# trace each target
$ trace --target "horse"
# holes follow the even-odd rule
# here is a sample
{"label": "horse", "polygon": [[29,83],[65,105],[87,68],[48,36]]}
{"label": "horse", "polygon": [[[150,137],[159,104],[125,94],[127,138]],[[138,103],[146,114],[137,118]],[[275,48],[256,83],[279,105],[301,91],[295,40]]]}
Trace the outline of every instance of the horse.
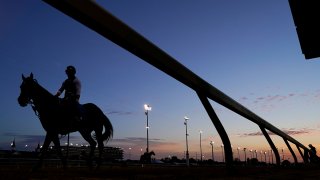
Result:
{"label": "horse", "polygon": [[152,154],[154,157],[155,155],[154,151],[149,151],[151,152],[146,152],[142,155],[141,155],[140,159],[140,163],[150,164],[152,159],[151,158]]}
{"label": "horse", "polygon": [[39,118],[43,128],[46,132],[45,140],[40,153],[38,162],[34,169],[42,168],[43,157],[52,141],[57,150],[57,153],[61,160],[64,168],[66,167],[67,162],[66,158],[62,155],[60,143],[59,139],[59,135],[65,135],[69,133],[78,131],[82,136],[90,145],[90,152],[88,162],[89,167],[92,167],[92,161],[97,143],[98,144],[99,156],[97,163],[97,169],[101,165],[101,161],[104,145],[104,141],[109,141],[113,135],[113,126],[108,118],[99,107],[92,103],[88,103],[81,105],[83,112],[83,119],[80,121],[76,121],[69,109],[62,105],[61,99],[53,95],[44,88],[33,78],[32,72],[29,77],[25,77],[22,73],[22,83],[20,86],[20,94],[18,98],[18,102],[22,108],[30,104]]}

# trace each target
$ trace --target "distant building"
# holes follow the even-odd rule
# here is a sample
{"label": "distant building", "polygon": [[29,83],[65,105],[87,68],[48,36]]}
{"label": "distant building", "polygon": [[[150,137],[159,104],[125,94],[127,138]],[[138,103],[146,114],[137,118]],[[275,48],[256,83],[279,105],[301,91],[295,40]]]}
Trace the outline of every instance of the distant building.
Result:
{"label": "distant building", "polygon": [[[82,159],[86,159],[87,156],[88,158],[90,151],[90,146],[61,146],[61,149],[64,156],[67,156],[68,154],[68,159],[76,159],[74,160]],[[122,160],[123,158],[123,151],[121,148],[111,147],[104,147],[102,157],[102,159],[107,161],[118,160]],[[56,150],[53,145],[52,147],[49,148],[49,153],[47,153],[51,156],[57,156],[56,151]],[[96,148],[94,153],[95,157],[98,157],[99,156],[99,152],[98,148]]]}
{"label": "distant building", "polygon": [[[67,156],[67,152],[68,154],[68,159],[78,160],[85,159],[89,156],[90,150],[90,146],[61,146],[61,149],[64,156]],[[35,149],[36,150],[31,152],[29,151],[20,151],[4,150],[0,150],[0,158],[7,158],[11,157],[20,158],[37,158],[39,153],[40,153],[40,148],[39,146]],[[123,159],[123,151],[121,148],[111,147],[104,147],[103,153],[102,155],[102,159],[106,161],[121,160]],[[55,159],[58,158],[55,147],[54,146],[50,146],[46,155],[49,158]],[[95,157],[98,157],[99,153],[98,148],[96,148],[95,151]]]}

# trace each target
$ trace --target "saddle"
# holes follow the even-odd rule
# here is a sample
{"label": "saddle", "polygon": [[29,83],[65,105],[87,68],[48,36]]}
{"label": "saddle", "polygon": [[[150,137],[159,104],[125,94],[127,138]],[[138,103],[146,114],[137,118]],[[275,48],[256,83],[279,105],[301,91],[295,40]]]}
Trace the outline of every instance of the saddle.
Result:
{"label": "saddle", "polygon": [[79,103],[76,101],[72,101],[67,99],[61,98],[57,98],[59,99],[58,102],[60,109],[67,117],[67,118],[71,124],[77,124],[81,122],[82,121],[84,121],[85,117],[85,110],[83,106]]}

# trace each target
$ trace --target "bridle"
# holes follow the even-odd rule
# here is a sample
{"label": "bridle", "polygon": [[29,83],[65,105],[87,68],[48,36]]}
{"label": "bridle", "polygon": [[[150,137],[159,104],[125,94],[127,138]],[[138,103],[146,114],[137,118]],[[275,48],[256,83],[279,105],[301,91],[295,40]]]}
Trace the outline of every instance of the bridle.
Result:
{"label": "bridle", "polygon": [[40,115],[32,99],[30,99],[28,103],[28,105],[29,103],[32,108],[36,116],[40,119]]}
{"label": "bridle", "polygon": [[[26,103],[25,102],[26,106],[29,105],[31,106],[36,116],[40,119],[40,116],[38,111],[36,107],[32,97],[31,96],[30,92],[26,93],[27,92],[24,92],[20,94],[20,97],[24,97],[26,100],[25,99]],[[34,83],[36,83],[38,82],[34,79],[33,78]],[[26,81],[25,79],[24,81]]]}

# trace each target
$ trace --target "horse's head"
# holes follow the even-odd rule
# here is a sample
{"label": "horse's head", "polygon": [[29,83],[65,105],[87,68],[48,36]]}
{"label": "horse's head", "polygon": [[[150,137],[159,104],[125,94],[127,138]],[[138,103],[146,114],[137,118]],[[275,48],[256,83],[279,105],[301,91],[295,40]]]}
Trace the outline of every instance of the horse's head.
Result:
{"label": "horse's head", "polygon": [[29,77],[24,77],[26,76],[22,75],[22,80],[23,80],[21,85],[20,86],[20,94],[18,98],[18,103],[19,101],[20,106],[24,107],[27,106],[28,103],[30,103],[34,93],[34,89],[36,82],[33,78],[33,74],[31,73]]}

